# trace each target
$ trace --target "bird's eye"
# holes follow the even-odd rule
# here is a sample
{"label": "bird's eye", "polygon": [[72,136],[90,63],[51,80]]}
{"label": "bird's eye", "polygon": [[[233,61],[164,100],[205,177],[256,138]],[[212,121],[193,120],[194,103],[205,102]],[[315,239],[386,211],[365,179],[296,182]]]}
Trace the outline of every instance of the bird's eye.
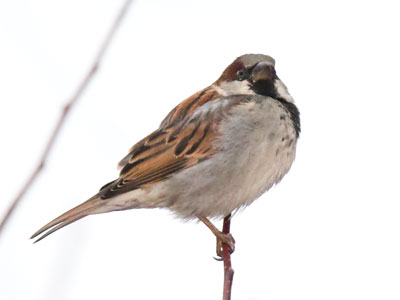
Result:
{"label": "bird's eye", "polygon": [[247,73],[246,69],[242,69],[238,71],[237,74],[237,80],[241,81],[247,78]]}

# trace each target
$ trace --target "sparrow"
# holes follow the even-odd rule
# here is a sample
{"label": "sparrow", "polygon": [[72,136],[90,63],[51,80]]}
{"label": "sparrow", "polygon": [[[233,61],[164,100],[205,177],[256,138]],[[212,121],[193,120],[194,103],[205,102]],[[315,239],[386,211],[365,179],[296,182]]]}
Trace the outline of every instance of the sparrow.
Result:
{"label": "sparrow", "polygon": [[250,204],[282,179],[289,170],[295,158],[296,146],[300,131],[300,114],[287,88],[277,75],[275,69],[275,62],[272,57],[260,54],[246,54],[237,58],[224,71],[217,81],[187,98],[173,109],[164,119],[158,129],[134,145],[119,163],[120,173],[117,179],[106,184],[91,198],[61,215],[38,230],[31,238],[38,238],[36,242],[67,225],[89,215],[138,208],[166,208],[185,220],[198,219],[210,228],[217,238],[217,255],[221,257],[222,243],[226,243],[233,253],[235,242],[232,235],[223,233],[212,224],[210,219],[223,218]]}

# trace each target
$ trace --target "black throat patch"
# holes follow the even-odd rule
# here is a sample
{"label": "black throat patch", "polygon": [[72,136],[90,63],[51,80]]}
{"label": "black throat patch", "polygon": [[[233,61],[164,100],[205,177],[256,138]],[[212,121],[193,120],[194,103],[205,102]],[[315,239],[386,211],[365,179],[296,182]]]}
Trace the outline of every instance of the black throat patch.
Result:
{"label": "black throat patch", "polygon": [[260,80],[252,84],[252,89],[255,93],[275,99],[281,103],[289,113],[294,128],[296,132],[296,137],[300,137],[299,136],[301,130],[300,121],[300,113],[297,107],[294,103],[288,101],[283,98],[278,96],[277,90],[274,83],[274,80]]}

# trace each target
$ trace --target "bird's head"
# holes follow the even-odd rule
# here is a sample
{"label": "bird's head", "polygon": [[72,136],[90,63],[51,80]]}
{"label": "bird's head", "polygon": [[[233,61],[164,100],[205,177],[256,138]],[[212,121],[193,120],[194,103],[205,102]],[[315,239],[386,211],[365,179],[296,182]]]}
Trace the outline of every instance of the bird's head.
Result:
{"label": "bird's head", "polygon": [[279,98],[283,99],[289,102],[294,102],[286,87],[276,74],[275,67],[275,60],[270,56],[259,54],[246,54],[239,57],[231,64],[227,67],[219,79],[215,82],[213,86],[220,94],[225,96],[241,94],[253,95],[257,94],[271,97],[276,99]]}

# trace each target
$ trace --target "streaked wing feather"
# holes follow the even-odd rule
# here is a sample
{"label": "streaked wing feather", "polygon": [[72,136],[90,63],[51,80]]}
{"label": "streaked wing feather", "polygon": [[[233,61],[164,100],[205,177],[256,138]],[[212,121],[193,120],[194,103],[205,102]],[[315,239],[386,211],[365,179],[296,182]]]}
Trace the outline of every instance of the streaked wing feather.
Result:
{"label": "streaked wing feather", "polygon": [[224,117],[225,113],[231,106],[239,103],[240,99],[233,100],[228,102],[224,101],[230,105],[221,106],[215,109],[198,114],[192,114],[199,106],[214,99],[218,94],[213,90],[209,88],[194,95],[183,102],[173,110],[162,123],[160,128],[132,147],[129,154],[120,162],[121,171],[119,179],[106,185],[99,194],[102,199],[106,199],[135,189],[144,187],[166,179],[171,175],[179,171],[193,166],[202,161],[211,157],[217,150],[213,143],[217,135],[217,128],[220,120]]}
{"label": "streaked wing feather", "polygon": [[160,128],[167,128],[171,126],[177,122],[179,122],[183,120],[189,116],[199,107],[205,103],[221,98],[221,95],[216,92],[213,88],[209,87],[196,93],[183,101],[170,112],[165,118],[160,125]]}
{"label": "streaked wing feather", "polygon": [[130,149],[128,154],[118,163],[118,168],[121,169],[136,155],[151,146],[164,140],[166,134],[172,135],[169,140],[176,138],[176,135],[172,134],[170,128],[173,127],[176,132],[180,131],[180,127],[178,127],[184,123],[182,121],[189,117],[197,108],[207,102],[213,101],[222,97],[215,90],[209,87],[198,92],[186,99],[173,109],[164,119],[161,123],[159,129],[137,143]]}
{"label": "streaked wing feather", "polygon": [[[130,158],[122,168],[120,174],[120,178],[111,184],[106,185],[104,189],[100,192],[101,198],[106,199],[122,193],[164,180],[169,176],[181,170],[192,166],[196,164],[200,161],[209,157],[217,150],[213,148],[212,143],[216,134],[214,125],[209,123],[205,120],[197,119],[193,119],[184,126],[177,123],[181,130],[177,132],[175,127],[172,127],[167,130],[159,129],[148,137],[150,141],[146,141],[139,147],[135,147],[131,153]],[[164,138],[154,144],[151,141],[154,133]],[[165,132],[159,135],[160,130]]]}

